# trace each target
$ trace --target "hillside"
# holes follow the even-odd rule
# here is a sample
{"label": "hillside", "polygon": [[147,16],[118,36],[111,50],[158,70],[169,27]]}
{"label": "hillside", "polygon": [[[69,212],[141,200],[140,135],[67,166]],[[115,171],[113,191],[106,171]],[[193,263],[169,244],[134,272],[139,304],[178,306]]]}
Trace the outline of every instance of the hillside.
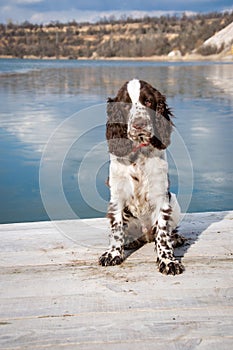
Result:
{"label": "hillside", "polygon": [[[192,53],[194,50],[204,55],[222,52],[226,48],[224,43],[220,46],[205,41],[229,25],[232,25],[233,19],[233,12],[222,14],[218,13],[188,17],[184,15],[180,18],[175,16],[169,17],[164,16],[151,18],[147,17],[143,19],[134,20],[129,18],[124,20],[114,21],[105,20],[95,24],[71,22],[66,24],[57,22],[46,25],[37,25],[26,22],[20,25],[9,23],[6,25],[0,24],[0,55],[6,57],[35,57],[42,58],[49,57],[77,59],[78,58],[103,58],[146,57],[166,55],[173,51],[183,56]],[[204,51],[202,44],[206,42],[205,46]]]}
{"label": "hillside", "polygon": [[216,46],[218,50],[219,49],[220,49],[223,44],[225,48],[226,47],[232,44],[233,44],[233,22],[231,23],[223,29],[221,30],[213,36],[205,41],[203,44],[205,47],[210,45],[212,46]]}

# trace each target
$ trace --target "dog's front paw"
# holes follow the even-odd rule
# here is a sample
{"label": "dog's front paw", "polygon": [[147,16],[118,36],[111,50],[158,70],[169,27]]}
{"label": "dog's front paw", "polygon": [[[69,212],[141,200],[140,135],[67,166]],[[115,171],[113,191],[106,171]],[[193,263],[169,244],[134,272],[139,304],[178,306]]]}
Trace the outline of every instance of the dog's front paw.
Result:
{"label": "dog's front paw", "polygon": [[99,264],[103,266],[109,266],[118,265],[122,263],[123,261],[123,253],[122,249],[110,249],[108,250],[100,256],[99,260]]}
{"label": "dog's front paw", "polygon": [[158,266],[159,270],[162,274],[171,275],[175,275],[180,274],[184,271],[184,267],[178,260],[162,259],[160,260],[158,260]]}

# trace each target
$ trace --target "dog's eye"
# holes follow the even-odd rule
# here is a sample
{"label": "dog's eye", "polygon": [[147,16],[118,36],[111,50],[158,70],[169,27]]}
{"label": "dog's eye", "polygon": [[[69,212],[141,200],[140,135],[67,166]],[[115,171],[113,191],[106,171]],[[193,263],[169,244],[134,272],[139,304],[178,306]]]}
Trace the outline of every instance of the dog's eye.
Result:
{"label": "dog's eye", "polygon": [[151,107],[152,103],[149,99],[145,99],[144,103],[146,107]]}

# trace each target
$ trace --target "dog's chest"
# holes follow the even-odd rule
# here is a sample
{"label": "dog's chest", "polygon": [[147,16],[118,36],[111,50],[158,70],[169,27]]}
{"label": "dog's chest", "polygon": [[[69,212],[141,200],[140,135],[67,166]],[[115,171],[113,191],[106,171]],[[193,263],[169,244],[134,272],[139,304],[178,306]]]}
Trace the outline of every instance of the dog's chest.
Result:
{"label": "dog's chest", "polygon": [[166,193],[167,189],[167,162],[161,159],[155,159],[141,158],[143,159],[138,159],[137,163],[130,165],[129,173],[132,192],[132,196],[128,199],[129,201],[128,205],[130,210],[134,216],[138,217],[142,217],[146,216],[150,213],[155,209],[158,198],[162,196]]}
{"label": "dog's chest", "polygon": [[149,185],[148,178],[145,172],[145,168],[142,164],[140,168],[139,166],[135,164],[131,167],[130,172],[130,180],[132,191],[132,195],[129,199],[129,201],[128,205],[133,215],[137,217],[143,216],[150,211],[149,192]]}

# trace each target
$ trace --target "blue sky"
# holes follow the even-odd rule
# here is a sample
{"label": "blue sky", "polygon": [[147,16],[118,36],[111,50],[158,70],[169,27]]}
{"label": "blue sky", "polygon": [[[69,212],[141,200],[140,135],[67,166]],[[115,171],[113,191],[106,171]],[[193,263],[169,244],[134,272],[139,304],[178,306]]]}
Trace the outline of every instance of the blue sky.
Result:
{"label": "blue sky", "polygon": [[17,23],[27,20],[34,23],[46,23],[57,20],[63,22],[69,21],[74,19],[78,22],[87,21],[95,21],[101,18],[113,15],[118,18],[124,15],[135,17],[141,17],[145,15],[155,16],[158,15],[187,12],[188,13],[205,13],[215,11],[219,12],[227,10],[233,10],[233,4],[232,0],[172,0],[164,0],[160,1],[152,0],[0,0],[0,22],[5,23],[10,20]]}

